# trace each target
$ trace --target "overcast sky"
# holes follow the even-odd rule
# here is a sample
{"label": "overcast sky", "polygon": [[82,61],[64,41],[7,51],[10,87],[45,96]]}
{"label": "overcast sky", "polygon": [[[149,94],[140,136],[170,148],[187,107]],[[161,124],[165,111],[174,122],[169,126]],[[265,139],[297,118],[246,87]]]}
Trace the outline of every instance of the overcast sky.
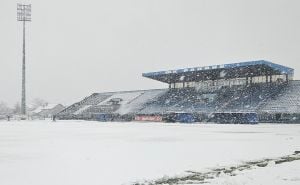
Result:
{"label": "overcast sky", "polygon": [[[35,97],[42,98],[54,103],[71,104],[95,92],[127,90],[159,88],[167,86],[159,82],[144,78],[140,75],[144,72],[236,62],[263,59],[295,68],[295,78],[300,80],[300,0],[294,0],[147,0],[84,0],[80,1],[72,0],[33,0],[23,2],[32,4],[32,21],[27,26],[27,98],[29,103]],[[22,28],[21,22],[16,22],[16,7],[17,1],[9,0],[0,0],[0,100],[12,105],[21,99]]]}

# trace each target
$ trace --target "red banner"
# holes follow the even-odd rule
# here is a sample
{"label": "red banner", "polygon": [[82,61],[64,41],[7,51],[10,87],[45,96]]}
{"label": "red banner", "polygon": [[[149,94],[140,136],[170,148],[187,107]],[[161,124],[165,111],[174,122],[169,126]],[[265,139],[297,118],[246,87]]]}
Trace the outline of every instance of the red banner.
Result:
{"label": "red banner", "polygon": [[161,122],[162,120],[162,116],[135,116],[135,121],[148,121]]}

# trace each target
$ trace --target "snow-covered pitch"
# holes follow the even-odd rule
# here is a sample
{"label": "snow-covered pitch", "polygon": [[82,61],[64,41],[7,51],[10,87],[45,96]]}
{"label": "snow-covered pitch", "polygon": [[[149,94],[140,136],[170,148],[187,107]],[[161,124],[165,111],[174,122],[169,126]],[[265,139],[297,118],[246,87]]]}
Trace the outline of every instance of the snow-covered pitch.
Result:
{"label": "snow-covered pitch", "polygon": [[[80,121],[14,121],[10,122],[0,121],[0,185],[91,185],[96,184],[111,185],[132,184],[136,182],[151,182],[152,180],[169,177],[184,176],[188,171],[205,172],[211,169],[242,164],[249,161],[280,157],[300,150],[300,125],[267,124],[249,125],[190,124],[142,123],[133,122],[129,123],[107,123]],[[300,184],[300,161],[294,161],[275,165],[270,164],[265,167],[257,167],[237,173],[236,176],[221,175],[217,178],[208,181],[207,183],[216,184]]]}

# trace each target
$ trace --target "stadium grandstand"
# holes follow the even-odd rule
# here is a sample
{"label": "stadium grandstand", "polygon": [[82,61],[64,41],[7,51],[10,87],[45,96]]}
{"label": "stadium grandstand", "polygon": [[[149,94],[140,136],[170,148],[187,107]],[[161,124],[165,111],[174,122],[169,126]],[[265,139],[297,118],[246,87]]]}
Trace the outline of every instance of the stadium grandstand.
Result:
{"label": "stadium grandstand", "polygon": [[246,62],[173,70],[143,73],[142,76],[150,79],[159,81],[167,84],[168,88],[144,90],[100,93],[95,93],[76,103],[68,107],[55,116],[59,119],[75,119],[109,121],[158,121],[181,122],[209,122],[232,123],[282,122],[295,122],[300,121],[300,81],[294,80],[294,69],[267,61],[263,60]]}

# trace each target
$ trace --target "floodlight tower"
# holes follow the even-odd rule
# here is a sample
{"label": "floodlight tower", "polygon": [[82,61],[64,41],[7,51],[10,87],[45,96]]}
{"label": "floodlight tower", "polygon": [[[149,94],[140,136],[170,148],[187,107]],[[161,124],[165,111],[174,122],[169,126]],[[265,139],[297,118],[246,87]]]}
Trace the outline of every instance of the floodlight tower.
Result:
{"label": "floodlight tower", "polygon": [[22,88],[21,107],[21,113],[22,115],[26,115],[26,75],[25,56],[25,24],[28,20],[30,23],[31,19],[31,4],[27,5],[23,4],[17,4],[17,21],[22,21],[23,23],[23,48],[22,67]]}

